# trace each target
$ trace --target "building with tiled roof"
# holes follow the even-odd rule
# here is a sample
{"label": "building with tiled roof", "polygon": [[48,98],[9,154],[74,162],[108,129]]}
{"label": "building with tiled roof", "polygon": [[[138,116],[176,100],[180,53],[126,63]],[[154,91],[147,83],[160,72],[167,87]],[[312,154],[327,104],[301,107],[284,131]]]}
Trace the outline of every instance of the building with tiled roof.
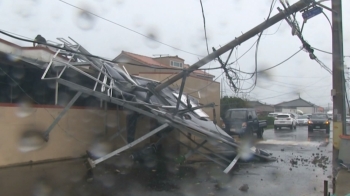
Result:
{"label": "building with tiled roof", "polygon": [[[130,75],[135,75],[146,78],[152,79],[158,81],[163,82],[180,72],[189,67],[189,65],[185,63],[185,60],[177,56],[170,56],[150,57],[129,52],[123,51],[112,61],[119,63],[119,66],[124,66]],[[186,79],[184,90],[184,94],[189,94],[198,100],[199,103],[202,104],[214,103],[219,106],[220,102],[220,83],[213,80],[215,76],[205,72],[201,70],[196,70],[189,75]],[[204,108],[203,110],[213,119],[214,117],[212,108]],[[173,88],[178,90],[181,85],[181,80],[179,80],[170,86]],[[220,107],[216,106],[215,108],[217,114],[220,114]],[[217,115],[215,120],[219,121],[219,115]]]}
{"label": "building with tiled roof", "polygon": [[[148,72],[155,72],[153,71],[162,72],[179,72],[189,67],[189,65],[184,62],[185,60],[177,56],[162,56],[154,58],[125,51],[122,51],[113,61],[121,63],[126,67],[128,67],[127,70],[132,74],[136,73],[132,70],[137,70],[138,73],[141,70]],[[191,75],[195,77],[199,77],[203,79],[209,80],[213,80],[215,76],[211,74],[205,72],[201,70],[195,70]],[[147,70],[142,69],[139,68],[146,68]]]}
{"label": "building with tiled roof", "polygon": [[275,109],[275,112],[295,112],[295,114],[297,110],[300,110],[304,112],[302,113],[310,113],[319,112],[323,112],[324,110],[323,108],[314,104],[299,97],[298,99],[293,100],[279,103],[279,104],[274,105]]}

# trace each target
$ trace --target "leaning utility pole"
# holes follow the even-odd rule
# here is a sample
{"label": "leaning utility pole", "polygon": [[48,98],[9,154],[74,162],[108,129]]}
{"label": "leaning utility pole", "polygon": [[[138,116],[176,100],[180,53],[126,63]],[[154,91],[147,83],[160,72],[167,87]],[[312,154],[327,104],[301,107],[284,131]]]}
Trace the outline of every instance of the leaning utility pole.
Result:
{"label": "leaning utility pole", "polygon": [[334,147],[339,150],[339,136],[346,133],[346,120],[345,83],[344,67],[343,48],[342,22],[342,11],[341,0],[332,0],[332,34],[332,49],[333,67],[332,65],[333,73],[333,87],[332,91],[333,101],[333,114],[334,118],[333,127],[333,131]]}
{"label": "leaning utility pole", "polygon": [[282,13],[280,13],[274,16],[260,24],[244,34],[236,38],[232,41],[217,50],[195,63],[191,66],[185,71],[177,74],[165,82],[157,86],[154,90],[160,90],[181,79],[182,79],[194,71],[211,61],[230,50],[235,47],[248,40],[258,34],[262,31],[277,23],[282,20],[287,16],[291,14],[299,11],[311,4],[314,0],[301,0],[289,7]]}

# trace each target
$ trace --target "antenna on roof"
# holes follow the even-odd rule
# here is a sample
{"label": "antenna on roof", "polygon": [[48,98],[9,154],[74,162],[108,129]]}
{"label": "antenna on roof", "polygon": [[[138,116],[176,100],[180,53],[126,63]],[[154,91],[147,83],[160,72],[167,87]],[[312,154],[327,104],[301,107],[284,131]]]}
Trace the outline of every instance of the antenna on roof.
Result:
{"label": "antenna on roof", "polygon": [[154,54],[151,56],[160,57],[169,56],[169,54]]}

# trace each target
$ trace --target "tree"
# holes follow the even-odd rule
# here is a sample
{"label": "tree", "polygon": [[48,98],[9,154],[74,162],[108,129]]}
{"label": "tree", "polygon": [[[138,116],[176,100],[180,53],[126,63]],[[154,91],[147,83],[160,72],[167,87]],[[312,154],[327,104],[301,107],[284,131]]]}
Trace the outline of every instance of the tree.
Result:
{"label": "tree", "polygon": [[223,117],[224,117],[224,115],[228,109],[239,108],[246,108],[247,106],[247,102],[244,100],[240,98],[236,97],[230,97],[226,96],[222,98],[221,97],[220,104],[220,109],[221,113],[220,116]]}

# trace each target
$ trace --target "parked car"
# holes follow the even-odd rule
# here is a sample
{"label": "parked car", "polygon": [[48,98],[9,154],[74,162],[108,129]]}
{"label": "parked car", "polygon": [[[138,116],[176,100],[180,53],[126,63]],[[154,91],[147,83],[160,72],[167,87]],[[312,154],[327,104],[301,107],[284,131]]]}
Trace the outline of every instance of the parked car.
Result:
{"label": "parked car", "polygon": [[313,132],[314,129],[326,129],[326,133],[329,134],[330,130],[330,118],[328,118],[327,114],[322,114],[314,113],[309,117],[308,126],[308,130],[309,132]]}
{"label": "parked car", "polygon": [[287,114],[280,114],[275,117],[274,124],[274,128],[275,130],[280,129],[283,127],[287,127],[291,129],[296,129],[296,127],[297,123],[294,115],[293,114],[289,114],[285,113]]}
{"label": "parked car", "polygon": [[297,118],[297,125],[299,126],[303,126],[308,125],[308,120],[309,116],[305,115],[299,115]]}
{"label": "parked car", "polygon": [[267,126],[267,124],[265,120],[258,120],[255,109],[249,108],[241,108],[237,109],[230,109],[226,111],[225,115],[223,120],[225,125],[225,129],[224,130],[230,135],[250,135],[254,133],[256,133],[258,138],[262,138],[262,137],[264,130]]}

